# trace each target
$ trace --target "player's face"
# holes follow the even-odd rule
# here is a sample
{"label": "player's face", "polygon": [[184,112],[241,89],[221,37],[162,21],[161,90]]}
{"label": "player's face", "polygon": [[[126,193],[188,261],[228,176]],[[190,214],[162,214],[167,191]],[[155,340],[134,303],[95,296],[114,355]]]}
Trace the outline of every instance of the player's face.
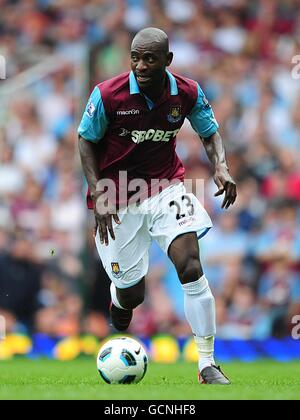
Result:
{"label": "player's face", "polygon": [[133,46],[131,52],[131,68],[134,73],[137,80],[139,86],[141,90],[146,90],[150,88],[157,88],[165,79],[165,73],[166,67],[170,65],[173,57],[172,53],[167,53],[158,47],[154,47],[150,44],[146,46],[141,46],[137,45]]}

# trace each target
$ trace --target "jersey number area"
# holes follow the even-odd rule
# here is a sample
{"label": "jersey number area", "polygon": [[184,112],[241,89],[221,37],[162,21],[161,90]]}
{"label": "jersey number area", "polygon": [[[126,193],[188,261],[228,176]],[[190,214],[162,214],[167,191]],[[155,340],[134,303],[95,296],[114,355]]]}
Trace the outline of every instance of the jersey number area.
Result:
{"label": "jersey number area", "polygon": [[179,220],[187,216],[192,216],[194,213],[194,206],[191,201],[190,197],[184,194],[181,198],[181,202],[175,201],[174,200],[169,203],[169,208],[175,207],[177,211],[176,216],[176,220]]}

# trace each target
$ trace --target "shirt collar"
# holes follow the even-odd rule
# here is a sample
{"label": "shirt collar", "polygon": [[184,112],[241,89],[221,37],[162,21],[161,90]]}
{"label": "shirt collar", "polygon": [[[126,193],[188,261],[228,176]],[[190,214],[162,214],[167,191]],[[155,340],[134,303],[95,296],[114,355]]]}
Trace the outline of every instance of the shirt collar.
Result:
{"label": "shirt collar", "polygon": [[[140,90],[138,84],[134,75],[133,71],[131,71],[129,76],[130,94],[139,94],[140,92]],[[167,70],[166,71],[170,81],[170,92],[171,96],[175,96],[178,95],[178,88],[176,80],[174,76]]]}

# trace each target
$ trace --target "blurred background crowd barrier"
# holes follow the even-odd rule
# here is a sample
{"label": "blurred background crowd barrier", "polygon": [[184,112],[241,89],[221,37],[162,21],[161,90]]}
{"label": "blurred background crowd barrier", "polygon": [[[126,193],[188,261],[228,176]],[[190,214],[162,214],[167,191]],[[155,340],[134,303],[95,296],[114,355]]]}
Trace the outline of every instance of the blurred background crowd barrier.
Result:
{"label": "blurred background crowd barrier", "polygon": [[[228,211],[220,210],[221,201],[213,197],[216,187],[213,182],[211,168],[200,141],[186,122],[178,136],[178,152],[187,169],[186,178],[205,179],[205,205],[215,225],[200,245],[204,270],[217,300],[218,339],[256,340],[291,337],[294,315],[300,314],[300,164],[300,78],[295,70],[295,57],[300,54],[300,6],[298,0],[193,0],[61,0],[0,0],[0,55],[6,59],[6,80],[0,80],[0,315],[5,316],[7,332],[11,334],[43,334],[50,337],[72,337],[86,334],[102,338],[112,332],[108,321],[109,282],[96,253],[92,235],[93,219],[85,207],[85,185],[77,153],[77,127],[90,92],[95,84],[129,69],[129,52],[132,36],[146,26],[158,26],[168,33],[175,58],[171,70],[198,81],[214,109],[226,147],[232,175],[237,180],[239,196],[236,205]],[[130,333],[146,337],[165,332],[177,337],[190,336],[190,330],[184,318],[182,291],[174,269],[157,245],[153,243],[145,303],[136,310]]]}

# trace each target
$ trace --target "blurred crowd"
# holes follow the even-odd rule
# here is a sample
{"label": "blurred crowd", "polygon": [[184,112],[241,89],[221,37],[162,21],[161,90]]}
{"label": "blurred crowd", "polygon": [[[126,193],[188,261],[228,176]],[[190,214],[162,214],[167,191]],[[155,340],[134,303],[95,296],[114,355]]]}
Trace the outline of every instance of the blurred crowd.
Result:
{"label": "blurred crowd", "polygon": [[[238,200],[233,209],[221,211],[221,200],[213,197],[216,189],[212,179],[212,171],[200,141],[186,122],[178,136],[178,152],[187,169],[186,178],[205,179],[205,204],[215,226],[200,243],[203,267],[217,301],[218,335],[223,338],[262,338],[288,335],[292,327],[292,316],[300,313],[300,80],[293,68],[292,57],[300,55],[300,6],[298,0],[111,0],[25,0],[0,0],[0,54],[6,58],[8,81],[54,54],[71,58],[83,51],[87,54],[90,90],[97,82],[129,69],[129,50],[132,36],[143,27],[156,26],[167,31],[175,58],[171,70],[197,80],[214,109],[226,147],[231,172],[238,185]],[[65,65],[20,92],[16,91],[10,98],[1,98],[1,87],[6,82],[0,81],[0,238],[0,313],[5,315],[9,331],[41,332],[55,336],[73,335],[87,333],[103,337],[111,331],[108,316],[109,282],[96,253],[92,235],[93,221],[85,206],[85,185],[78,159],[76,130],[79,122],[78,116],[89,95],[89,89],[81,98],[78,74],[72,66]],[[136,310],[131,332],[144,336],[166,331],[176,335],[191,335],[184,316],[182,291],[174,269],[157,245],[153,243],[150,269],[147,279],[147,295],[145,303]]]}

